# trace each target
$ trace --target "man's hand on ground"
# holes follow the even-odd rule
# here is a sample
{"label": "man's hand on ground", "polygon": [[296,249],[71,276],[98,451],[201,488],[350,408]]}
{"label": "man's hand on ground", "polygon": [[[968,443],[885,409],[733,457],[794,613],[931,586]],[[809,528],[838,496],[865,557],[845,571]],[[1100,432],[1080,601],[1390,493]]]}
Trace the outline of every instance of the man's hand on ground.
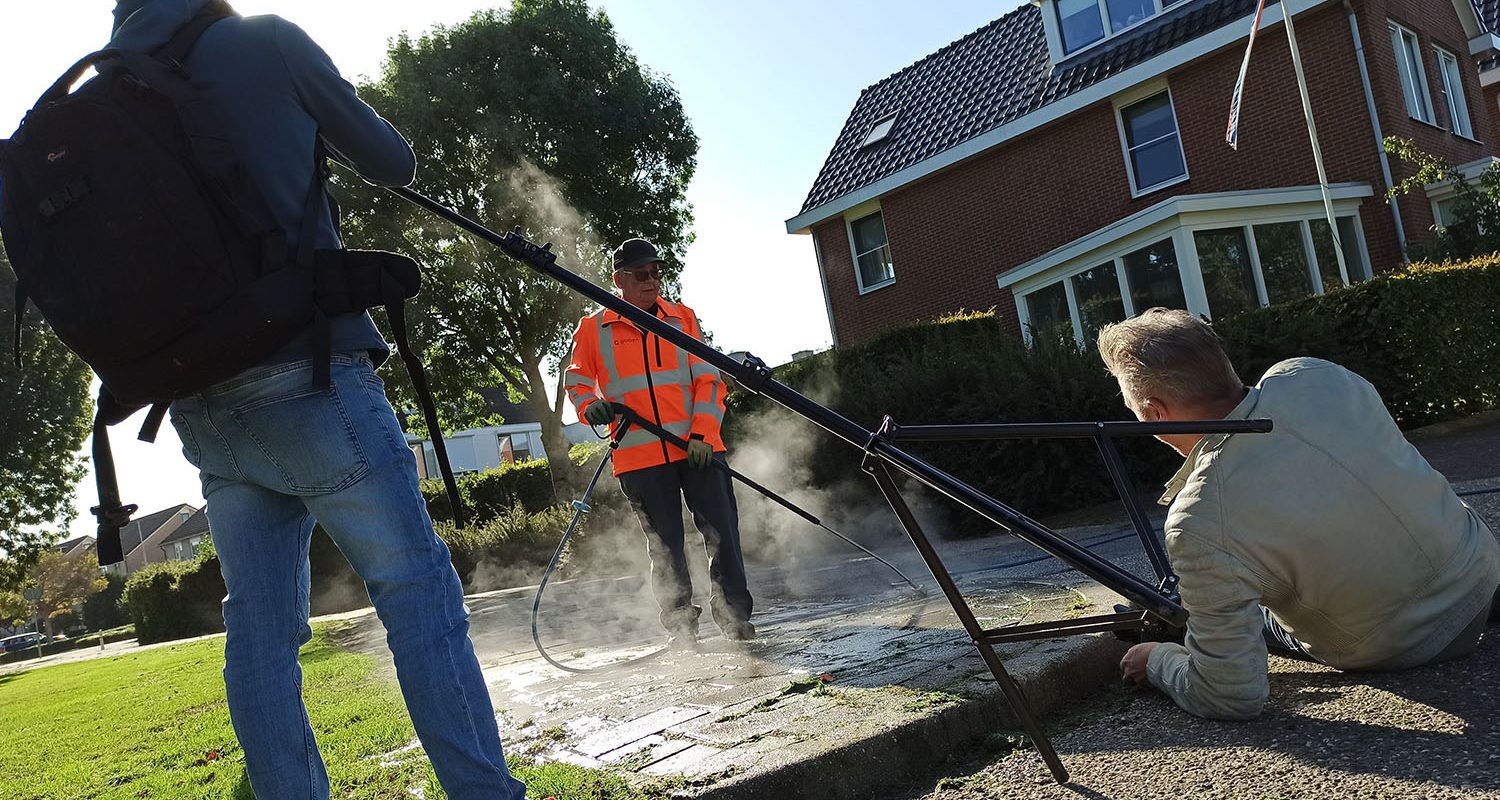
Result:
{"label": "man's hand on ground", "polygon": [[610,403],[605,401],[596,401],[585,408],[583,416],[586,422],[592,425],[601,425],[610,422],[615,416],[614,411]]}
{"label": "man's hand on ground", "polygon": [[705,441],[693,440],[688,443],[687,454],[687,463],[690,468],[699,469],[709,464],[713,455],[713,447]]}
{"label": "man's hand on ground", "polygon": [[1120,666],[1123,678],[1127,681],[1140,685],[1148,685],[1148,673],[1147,668],[1151,653],[1159,644],[1155,642],[1148,642],[1134,645],[1130,648],[1120,662]]}

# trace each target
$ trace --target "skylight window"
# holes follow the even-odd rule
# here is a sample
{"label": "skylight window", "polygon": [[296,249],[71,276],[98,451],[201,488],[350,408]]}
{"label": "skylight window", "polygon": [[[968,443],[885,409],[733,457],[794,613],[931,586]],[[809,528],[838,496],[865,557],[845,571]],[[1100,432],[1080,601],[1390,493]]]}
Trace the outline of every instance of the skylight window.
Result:
{"label": "skylight window", "polygon": [[897,113],[891,113],[873,124],[861,147],[867,147],[885,140],[892,131],[897,117]]}

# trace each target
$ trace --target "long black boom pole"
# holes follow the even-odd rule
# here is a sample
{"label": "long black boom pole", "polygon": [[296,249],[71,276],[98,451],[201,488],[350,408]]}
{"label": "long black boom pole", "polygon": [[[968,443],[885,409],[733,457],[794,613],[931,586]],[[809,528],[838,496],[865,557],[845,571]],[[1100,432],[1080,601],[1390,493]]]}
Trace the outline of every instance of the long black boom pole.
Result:
{"label": "long black boom pole", "polygon": [[749,355],[742,363],[675,328],[558,264],[550,245],[538,246],[516,230],[503,235],[411,189],[391,186],[390,191],[500,248],[509,256],[564,285],[730,375],[750,390],[765,396],[936,491],[952,499],[1045,552],[1057,558],[1172,625],[1180,626],[1186,623],[1187,611],[1148,583],[1080,545],[1062,537],[1014,509],[894,445],[887,430],[871,431],[775,380],[764,362]]}

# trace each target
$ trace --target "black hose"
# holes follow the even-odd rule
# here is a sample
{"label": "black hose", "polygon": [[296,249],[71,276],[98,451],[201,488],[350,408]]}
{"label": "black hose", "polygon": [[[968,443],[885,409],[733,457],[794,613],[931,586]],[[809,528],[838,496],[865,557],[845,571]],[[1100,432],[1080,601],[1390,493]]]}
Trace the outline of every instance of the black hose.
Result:
{"label": "black hose", "polygon": [[[614,404],[614,408],[624,419],[612,438],[609,448],[581,497],[573,502],[575,512],[542,576],[535,594],[531,614],[531,634],[537,651],[551,666],[575,674],[585,674],[621,668],[657,657],[668,648],[663,648],[626,660],[592,668],[571,667],[556,660],[546,650],[539,633],[539,617],[543,594],[584,514],[590,510],[588,502],[623,435],[632,425],[640,427],[685,450],[687,442],[645,420],[623,404]],[[892,563],[825,524],[817,517],[718,460],[711,460],[714,466],[727,472],[731,477],[886,566],[924,598],[930,595]]]}
{"label": "black hose", "polygon": [[[543,575],[536,592],[531,613],[531,632],[535,647],[544,660],[558,669],[575,674],[585,674],[623,667],[653,658],[666,651],[662,648],[627,660],[592,668],[581,668],[568,666],[553,658],[547,651],[542,643],[539,632],[539,615],[543,594],[583,516],[590,508],[588,500],[600,479],[605,468],[611,463],[614,449],[618,441],[618,436],[611,443],[581,498],[573,502],[575,512],[558,545]],[[622,425],[621,435],[624,428],[629,426],[628,422]]]}
{"label": "black hose", "polygon": [[[890,569],[917,592],[925,597],[928,593],[892,563],[823,523],[819,518],[731,467],[724,461],[712,458],[709,463],[715,468],[722,470],[735,480],[864,553]],[[686,450],[688,446],[687,441],[644,418],[627,406],[615,402],[613,407],[618,415],[623,417],[630,424],[637,426],[679,448]]]}

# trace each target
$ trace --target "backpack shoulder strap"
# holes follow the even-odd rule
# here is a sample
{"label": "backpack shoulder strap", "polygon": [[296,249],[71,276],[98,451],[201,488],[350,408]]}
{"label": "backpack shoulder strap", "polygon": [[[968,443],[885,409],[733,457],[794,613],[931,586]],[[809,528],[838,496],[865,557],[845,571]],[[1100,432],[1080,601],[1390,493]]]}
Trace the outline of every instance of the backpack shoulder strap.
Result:
{"label": "backpack shoulder strap", "polygon": [[215,0],[204,7],[165,44],[153,54],[160,59],[180,63],[185,59],[202,35],[211,26],[222,19],[236,15],[226,3]]}

